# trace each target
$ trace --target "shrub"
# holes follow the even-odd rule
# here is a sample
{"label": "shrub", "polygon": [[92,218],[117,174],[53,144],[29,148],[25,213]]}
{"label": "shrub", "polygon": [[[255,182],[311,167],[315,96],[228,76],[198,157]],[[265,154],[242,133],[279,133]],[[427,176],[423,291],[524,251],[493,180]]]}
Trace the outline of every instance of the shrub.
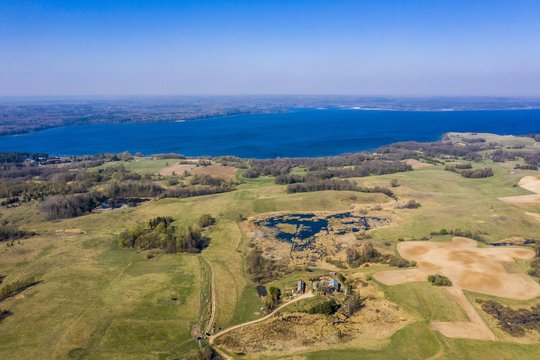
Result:
{"label": "shrub", "polygon": [[402,205],[398,206],[398,208],[403,209],[416,209],[422,206],[422,205],[413,199],[411,200],[410,200],[406,203]]}
{"label": "shrub", "polygon": [[246,271],[254,282],[261,283],[272,280],[276,278],[280,275],[281,269],[276,262],[270,259],[266,258],[262,256],[262,251],[256,248],[246,255]]}
{"label": "shrub", "polygon": [[13,282],[15,283],[6,284],[0,288],[0,300],[15,295],[29,287],[34,285],[38,283],[33,276],[31,276],[20,280]]}
{"label": "shrub", "polygon": [[438,274],[434,274],[436,275],[429,275],[428,277],[428,281],[432,283],[433,285],[438,286],[452,286],[452,284],[451,280],[446,277],[446,276]]}
{"label": "shrub", "polygon": [[215,224],[216,223],[216,219],[214,218],[209,214],[204,214],[199,218],[198,223],[199,227],[204,228]]}
{"label": "shrub", "polygon": [[339,308],[340,307],[334,299],[330,299],[315,305],[309,309],[308,308],[307,313],[312,314],[318,314],[331,315],[335,313]]}
{"label": "shrub", "polygon": [[2,224],[1,226],[0,224],[0,241],[12,240],[25,238],[36,235],[36,233],[31,231],[28,231],[20,230],[17,226],[13,225],[6,224]]}

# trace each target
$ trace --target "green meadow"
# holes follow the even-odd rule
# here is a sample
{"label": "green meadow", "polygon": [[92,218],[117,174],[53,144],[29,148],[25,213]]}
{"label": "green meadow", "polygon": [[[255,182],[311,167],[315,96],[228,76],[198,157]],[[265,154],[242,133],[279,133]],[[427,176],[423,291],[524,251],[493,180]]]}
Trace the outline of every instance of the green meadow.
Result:
{"label": "green meadow", "polygon": [[[259,317],[260,300],[244,268],[244,256],[249,250],[250,235],[243,229],[242,220],[256,214],[278,211],[340,211],[388,204],[391,200],[382,194],[328,191],[287,194],[284,186],[273,184],[273,178],[241,179],[243,183],[233,192],[182,199],[165,199],[148,202],[138,207],[116,210],[53,222],[42,220],[34,204],[3,210],[2,218],[39,233],[36,237],[23,240],[10,247],[3,245],[0,249],[0,273],[6,275],[5,284],[32,274],[42,282],[0,304],[14,313],[0,323],[0,359],[33,359],[46,357],[56,359],[166,359],[179,358],[196,352],[198,347],[191,332],[208,323],[211,287],[216,291],[216,326],[223,328]],[[516,207],[500,201],[497,197],[528,194],[526,190],[514,186],[521,177],[535,172],[514,170],[507,164],[488,163],[495,170],[495,176],[483,179],[468,179],[447,171],[440,165],[403,173],[354,179],[361,185],[389,185],[391,179],[398,179],[400,186],[394,189],[401,202],[412,198],[422,204],[419,209],[393,209],[386,212],[392,224],[370,232],[374,240],[395,244],[402,240],[419,239],[443,228],[481,232],[487,243],[515,236],[534,237],[540,235],[540,223]],[[416,320],[382,343],[380,349],[345,349],[295,353],[298,358],[321,359],[331,358],[350,359],[423,359],[430,358],[453,359],[492,358],[503,359],[534,359],[540,351],[540,345],[499,340],[494,342],[448,339],[429,328],[429,321],[464,321],[467,317],[443,290],[424,283],[413,283],[390,287],[379,285],[387,298],[410,313]],[[146,252],[121,248],[116,237],[125,228],[158,216],[170,216],[180,223],[190,224],[207,212],[217,219],[217,224],[205,233],[211,238],[210,246],[199,254],[166,254],[155,252],[151,258]],[[137,159],[126,164],[127,169],[144,174],[156,173],[168,163],[164,160]],[[278,285],[293,282],[296,277],[310,275],[301,271],[274,283]],[[380,267],[346,270],[370,274]],[[431,241],[446,241],[450,238],[435,237]]]}

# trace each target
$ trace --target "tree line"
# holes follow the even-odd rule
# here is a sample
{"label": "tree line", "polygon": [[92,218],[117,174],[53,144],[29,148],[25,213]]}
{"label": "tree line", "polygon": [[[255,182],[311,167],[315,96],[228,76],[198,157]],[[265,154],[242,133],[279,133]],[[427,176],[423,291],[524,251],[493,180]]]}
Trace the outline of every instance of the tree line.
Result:
{"label": "tree line", "polygon": [[4,285],[0,289],[0,301],[17,294],[29,287],[34,285],[38,283],[38,282],[33,276],[29,276],[20,280],[18,280],[12,283]]}
{"label": "tree line", "polygon": [[485,178],[490,177],[494,175],[492,168],[484,168],[472,169],[468,167],[463,170],[460,170],[459,165],[446,165],[445,170],[457,173],[466,178]]}
{"label": "tree line", "polygon": [[18,227],[14,225],[11,225],[5,222],[0,225],[0,241],[15,240],[25,238],[36,235],[36,233],[32,231],[28,231],[22,230]]}
{"label": "tree line", "polygon": [[351,181],[347,180],[310,180],[312,181],[301,183],[295,183],[287,185],[287,192],[290,193],[311,192],[328,190],[345,191],[351,191],[371,193],[382,193],[394,199],[397,198],[393,191],[387,188],[378,186],[372,187],[362,187]]}

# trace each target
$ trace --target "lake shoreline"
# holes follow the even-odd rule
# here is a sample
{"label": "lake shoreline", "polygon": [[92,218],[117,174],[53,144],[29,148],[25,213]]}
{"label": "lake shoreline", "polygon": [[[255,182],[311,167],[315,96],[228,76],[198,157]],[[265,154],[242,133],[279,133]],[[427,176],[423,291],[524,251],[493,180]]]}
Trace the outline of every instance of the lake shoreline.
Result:
{"label": "lake shoreline", "polygon": [[101,153],[140,152],[146,155],[164,153],[178,153],[188,156],[237,156],[246,158],[312,157],[337,155],[347,153],[373,150],[385,145],[406,141],[437,141],[447,132],[478,132],[505,135],[520,135],[540,132],[540,110],[503,110],[409,111],[331,109],[290,109],[286,112],[257,114],[226,115],[188,120],[181,122],[171,121],[140,123],[90,124],[56,127],[31,133],[0,136],[0,151],[46,152],[52,155],[92,155]]}

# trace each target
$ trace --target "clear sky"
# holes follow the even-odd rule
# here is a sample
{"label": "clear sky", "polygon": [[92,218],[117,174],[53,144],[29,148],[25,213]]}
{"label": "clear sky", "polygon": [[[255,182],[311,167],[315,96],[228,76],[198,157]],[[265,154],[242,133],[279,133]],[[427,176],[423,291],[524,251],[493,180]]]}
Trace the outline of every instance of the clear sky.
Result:
{"label": "clear sky", "polygon": [[337,0],[275,1],[207,1],[203,0],[153,1],[54,1],[0,0],[0,95],[257,94],[335,94],[415,96],[440,95],[540,96],[540,0],[459,0],[341,1]]}

